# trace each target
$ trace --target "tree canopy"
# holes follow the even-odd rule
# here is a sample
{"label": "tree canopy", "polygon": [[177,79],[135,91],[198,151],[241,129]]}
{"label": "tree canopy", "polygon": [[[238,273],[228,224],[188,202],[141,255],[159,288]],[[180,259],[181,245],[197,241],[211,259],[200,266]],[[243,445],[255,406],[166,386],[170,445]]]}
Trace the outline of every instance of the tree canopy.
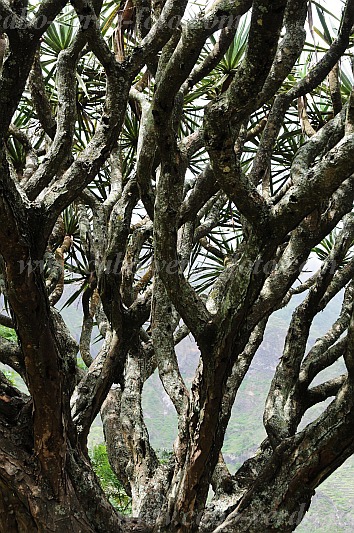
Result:
{"label": "tree canopy", "polygon": [[[11,329],[7,337],[0,336],[0,361],[18,373],[28,388],[22,393],[2,371],[0,377],[0,530],[6,532],[64,531],[77,532],[293,532],[309,507],[316,488],[354,453],[353,175],[354,171],[354,99],[350,52],[354,20],[354,0],[342,1],[333,14],[322,0],[251,0],[200,2],[161,0],[0,1],[0,286],[4,304],[0,324]],[[295,295],[302,297],[293,314],[266,401],[263,420],[267,436],[256,453],[232,476],[223,458],[222,448],[231,410],[272,314],[287,305]],[[179,433],[170,454],[162,462],[151,444],[142,409],[143,385],[156,370],[176,411]],[[87,450],[87,437],[98,413],[102,418],[109,463],[132,503],[132,516],[125,516],[114,507],[100,485]],[[183,379],[175,347],[190,334],[199,348],[199,362],[190,388]],[[309,348],[308,341],[313,320],[340,294],[343,308],[330,329]],[[79,305],[83,320],[79,339],[74,339],[61,314],[62,306]],[[326,381],[312,382],[339,359],[343,362],[343,373]],[[319,268],[305,279],[301,274],[310,255],[317,254]],[[300,425],[310,408],[330,399],[313,421]],[[97,356],[91,349],[96,330],[100,341]],[[106,464],[99,455],[92,462]]]}

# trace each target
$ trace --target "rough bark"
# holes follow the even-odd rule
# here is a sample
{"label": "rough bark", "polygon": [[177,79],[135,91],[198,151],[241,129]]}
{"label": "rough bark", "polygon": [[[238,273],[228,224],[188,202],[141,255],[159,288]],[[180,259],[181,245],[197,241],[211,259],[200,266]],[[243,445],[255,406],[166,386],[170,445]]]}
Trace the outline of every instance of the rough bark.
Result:
{"label": "rough bark", "polygon": [[[0,287],[11,315],[0,314],[0,324],[15,329],[17,340],[0,339],[0,361],[20,374],[28,387],[28,396],[18,391],[0,371],[0,530],[20,533],[36,531],[109,532],[129,531],[178,533],[239,531],[292,532],[301,520],[317,487],[354,452],[353,260],[354,92],[345,97],[338,65],[347,48],[354,23],[354,1],[347,0],[337,35],[306,76],[299,76],[298,67],[305,40],[306,0],[218,1],[199,13],[186,15],[187,1],[135,1],[113,6],[99,0],[43,1],[29,18],[26,1],[0,2],[1,69],[0,74]],[[222,457],[222,447],[233,404],[273,312],[289,303],[295,294],[304,297],[292,316],[281,357],[272,381],[263,415],[267,437],[256,454],[231,476]],[[142,407],[143,386],[155,369],[178,415],[178,434],[169,462],[161,465],[151,445]],[[107,500],[91,467],[86,442],[93,420],[101,411],[110,464],[132,499],[133,518],[122,517]],[[62,298],[66,270],[82,277],[82,330],[78,346],[55,306]],[[42,68],[50,60],[48,27],[70,3],[76,29],[65,44],[56,38],[55,79]],[[190,391],[182,376],[175,346],[191,332],[201,352]],[[313,320],[343,290],[342,311],[330,329],[307,351],[307,344]],[[333,114],[312,128],[306,95],[317,98],[328,75]],[[195,262],[202,250],[219,261],[210,290],[197,291]],[[302,286],[295,284],[313,248],[334,230],[320,267]],[[347,367],[343,374],[313,387],[312,380],[341,357]],[[236,63],[232,65],[241,15],[251,12],[249,31]],[[333,397],[320,416],[300,431],[299,425],[308,408]],[[120,54],[115,54],[100,22],[116,23]],[[91,354],[91,338],[95,321],[104,340],[96,357]],[[294,108],[297,102],[307,139],[305,143],[294,128]],[[279,146],[290,137],[289,158],[279,156]],[[216,236],[226,228],[234,249]],[[79,370],[76,359],[79,349],[88,370]],[[137,29],[134,35],[124,30],[124,20]],[[279,180],[276,175],[278,158],[284,163]],[[210,503],[206,500],[211,486],[215,492]],[[191,119],[189,105],[196,111]]]}

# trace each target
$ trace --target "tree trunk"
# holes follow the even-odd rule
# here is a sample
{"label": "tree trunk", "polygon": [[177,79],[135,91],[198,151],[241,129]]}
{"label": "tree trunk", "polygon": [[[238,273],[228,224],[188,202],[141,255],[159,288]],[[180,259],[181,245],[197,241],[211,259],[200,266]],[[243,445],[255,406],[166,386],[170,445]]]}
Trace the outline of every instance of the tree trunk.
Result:
{"label": "tree trunk", "polygon": [[136,531],[147,532],[150,528],[136,520],[126,519],[118,515],[106,498],[93,471],[89,460],[80,450],[78,446],[73,448],[71,442],[67,441],[67,451],[63,469],[58,476],[56,486],[60,489],[54,493],[52,479],[48,479],[37,456],[33,452],[34,445],[31,401],[24,401],[25,396],[9,384],[0,388],[0,412],[3,416],[0,421],[0,531],[5,533],[60,532],[67,531],[71,533],[100,533],[117,533],[125,531]]}

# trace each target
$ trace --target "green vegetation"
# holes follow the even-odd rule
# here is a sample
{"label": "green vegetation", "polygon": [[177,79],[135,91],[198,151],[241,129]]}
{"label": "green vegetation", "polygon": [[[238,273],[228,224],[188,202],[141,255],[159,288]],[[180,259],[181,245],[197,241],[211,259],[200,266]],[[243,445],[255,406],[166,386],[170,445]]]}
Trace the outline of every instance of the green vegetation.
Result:
{"label": "green vegetation", "polygon": [[10,370],[3,370],[3,373],[8,380],[9,380],[12,385],[16,386],[16,373]]}
{"label": "green vegetation", "polygon": [[173,453],[171,450],[161,449],[157,449],[156,452],[160,463],[163,464],[168,464],[171,459],[173,455]]}
{"label": "green vegetation", "polygon": [[15,330],[4,326],[0,325],[0,336],[6,339],[11,341],[15,341],[17,340],[17,336]]}
{"label": "green vegetation", "polygon": [[120,512],[126,514],[131,514],[131,498],[126,493],[122,485],[113,472],[109,463],[107,453],[106,446],[103,444],[97,444],[91,451],[91,460],[94,470],[100,481],[102,488],[108,497],[112,505]]}

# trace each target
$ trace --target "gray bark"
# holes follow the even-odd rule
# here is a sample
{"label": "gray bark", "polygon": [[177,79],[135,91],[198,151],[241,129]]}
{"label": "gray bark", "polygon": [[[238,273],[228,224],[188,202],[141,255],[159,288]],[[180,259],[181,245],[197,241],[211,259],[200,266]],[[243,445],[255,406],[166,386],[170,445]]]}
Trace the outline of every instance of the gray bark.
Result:
{"label": "gray bark", "polygon": [[[348,47],[354,20],[354,1],[347,0],[338,34],[311,70],[297,81],[289,81],[304,47],[307,1],[216,0],[210,7],[184,19],[188,1],[123,2],[119,7],[120,54],[115,55],[100,25],[106,2],[77,0],[71,2],[76,31],[57,56],[55,89],[45,78],[41,63],[40,39],[68,2],[42,1],[29,20],[26,1],[0,2],[0,32],[3,60],[0,76],[0,283],[12,316],[0,315],[0,324],[15,329],[18,341],[0,340],[0,361],[12,367],[25,381],[30,395],[24,396],[0,373],[0,530],[17,532],[52,531],[256,532],[293,531],[301,520],[318,485],[354,452],[353,421],[354,332],[353,301],[354,258],[348,254],[353,244],[354,93],[341,101],[338,63]],[[289,303],[294,295],[304,295],[291,319],[283,351],[270,388],[264,412],[264,425],[268,436],[257,453],[232,476],[223,460],[222,447],[232,407],[273,312]],[[178,435],[168,464],[160,464],[150,441],[142,407],[142,389],[155,369],[178,415]],[[101,413],[111,466],[132,498],[133,518],[122,517],[108,502],[90,465],[86,439],[97,413]],[[54,305],[62,299],[67,257],[83,277],[82,328],[78,346]],[[300,143],[298,133],[289,130],[297,144],[278,189],[273,175],[279,141],[297,101],[311,139]],[[328,75],[334,116],[313,129],[306,108],[306,94],[318,91]],[[344,293],[342,312],[331,328],[306,351],[312,321],[342,289]],[[175,347],[187,335],[192,334],[201,353],[190,391],[182,376]],[[220,67],[245,13],[251,13],[247,46],[219,86]],[[294,286],[310,251],[336,228],[336,238],[318,270],[302,286]],[[208,294],[196,291],[194,261],[202,249],[220,262]],[[312,380],[341,357],[346,365],[346,373],[313,387]],[[215,238],[215,231],[236,222],[238,234],[233,252]],[[299,425],[309,407],[333,397],[320,416],[300,431]],[[91,338],[95,320],[103,340],[97,357],[91,355]],[[206,158],[192,178],[188,170],[202,149]],[[205,107],[188,123],[188,101]],[[130,9],[129,28],[136,23],[134,38],[122,24]],[[76,367],[78,350],[88,369],[84,372]],[[251,146],[256,148],[250,164],[244,163]],[[215,491],[211,503],[206,503],[210,487]],[[29,122],[20,122],[23,107]],[[55,107],[48,87],[58,100]]]}

